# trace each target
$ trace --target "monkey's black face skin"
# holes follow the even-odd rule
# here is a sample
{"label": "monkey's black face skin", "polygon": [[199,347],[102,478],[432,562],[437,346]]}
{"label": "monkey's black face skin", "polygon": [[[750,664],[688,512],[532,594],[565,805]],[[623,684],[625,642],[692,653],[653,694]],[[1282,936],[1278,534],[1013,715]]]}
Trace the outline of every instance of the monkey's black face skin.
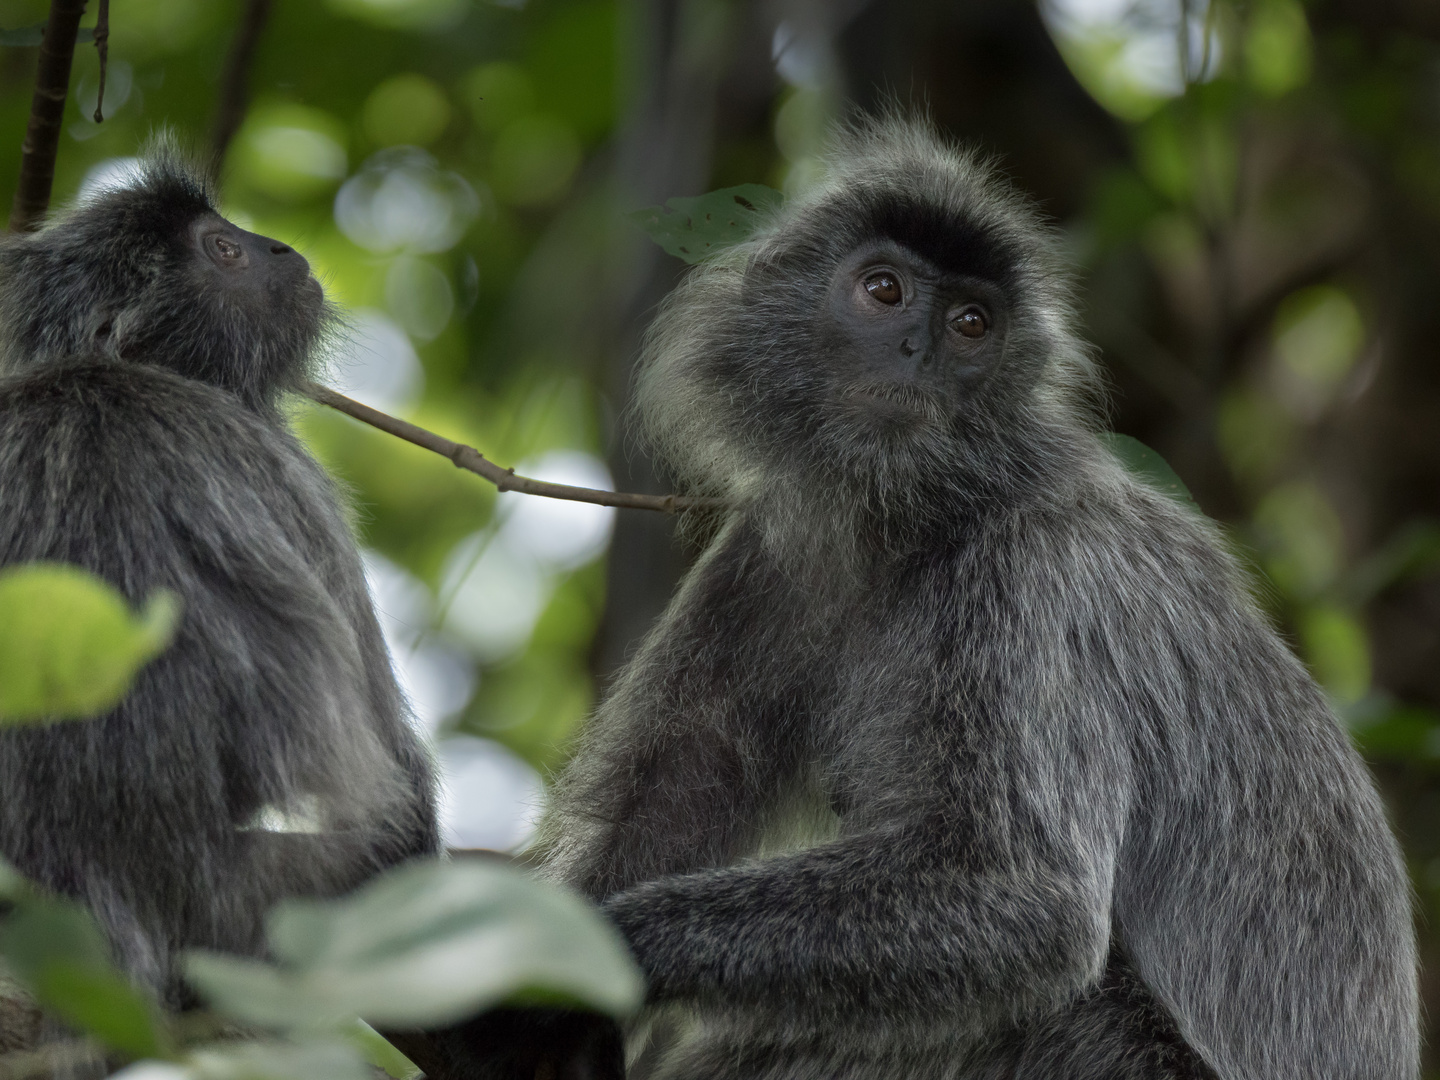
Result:
{"label": "monkey's black face skin", "polygon": [[834,398],[854,423],[899,436],[926,424],[943,427],[958,403],[990,375],[1003,355],[1006,306],[1000,289],[974,276],[948,272],[893,241],[877,241],[860,247],[840,263],[831,282],[816,334],[834,377]]}
{"label": "monkey's black face skin", "polygon": [[263,318],[273,304],[288,304],[295,297],[302,304],[308,299],[318,305],[323,298],[321,287],[311,274],[307,260],[292,248],[274,239],[244,230],[216,214],[200,216],[190,225],[189,238],[196,252],[197,283],[202,289],[213,290],[246,308],[257,318]]}
{"label": "monkey's black face skin", "polygon": [[247,231],[222,218],[204,181],[171,160],[155,159],[134,186],[101,192],[37,235],[16,238],[0,251],[0,272],[7,284],[0,302],[0,370],[16,371],[42,364],[88,358],[155,365],[232,392],[253,408],[270,410],[281,392],[302,381],[328,316],[323,294],[305,259],[285,243]]}

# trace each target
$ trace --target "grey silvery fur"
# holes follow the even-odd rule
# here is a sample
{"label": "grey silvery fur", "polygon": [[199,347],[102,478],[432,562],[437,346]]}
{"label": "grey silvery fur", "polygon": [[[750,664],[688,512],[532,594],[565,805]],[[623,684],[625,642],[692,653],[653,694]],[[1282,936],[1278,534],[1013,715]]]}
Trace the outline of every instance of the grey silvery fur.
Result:
{"label": "grey silvery fur", "polygon": [[[1076,1080],[1400,1080],[1418,1075],[1416,959],[1406,873],[1372,781],[1316,684],[1252,601],[1249,584],[1211,523],[1130,476],[1098,439],[1097,382],[1055,240],[1030,206],[973,157],[945,146],[923,125],[888,119],[841,136],[824,181],[746,244],[691,272],[652,326],[638,384],[644,433],[687,490],[726,497],[735,507],[584,733],[541,831],[545,873],[603,904],[650,978],[649,1026],[677,1033],[664,1045],[631,1034],[632,1073],[686,1080],[873,1080],[1007,1077]],[[989,349],[961,375],[876,359],[834,327],[829,313],[847,258],[878,245],[905,265],[988,300]]]}
{"label": "grey silvery fur", "polygon": [[431,761],[411,727],[372,608],[356,546],[333,484],[288,429],[279,410],[281,394],[305,376],[330,315],[305,260],[283,244],[237,229],[217,214],[207,185],[161,144],[133,183],[86,200],[36,234],[0,240],[0,568],[43,559],[75,564],[101,576],[138,604],[159,588],[175,592],[183,605],[175,641],[137,677],[123,703],[98,719],[0,731],[0,853],[31,878],[86,903],[101,923],[126,974],[180,1006],[188,1000],[173,963],[178,949],[200,946],[254,954],[263,948],[260,919],[277,898],[343,891],[402,859],[438,851]]}

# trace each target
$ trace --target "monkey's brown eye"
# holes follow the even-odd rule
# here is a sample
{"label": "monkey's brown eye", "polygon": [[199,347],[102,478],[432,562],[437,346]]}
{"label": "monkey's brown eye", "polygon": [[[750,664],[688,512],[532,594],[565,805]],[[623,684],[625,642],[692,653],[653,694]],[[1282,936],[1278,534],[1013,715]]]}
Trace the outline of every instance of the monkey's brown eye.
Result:
{"label": "monkey's brown eye", "polygon": [[214,244],[218,253],[222,258],[229,259],[238,259],[242,253],[240,246],[222,237],[214,237]]}
{"label": "monkey's brown eye", "polygon": [[888,306],[898,305],[903,299],[903,291],[894,274],[887,272],[878,272],[871,275],[864,280],[864,286],[870,296],[879,302]]}
{"label": "monkey's brown eye", "polygon": [[983,311],[976,307],[966,307],[951,322],[952,327],[962,335],[969,338],[978,338],[984,335],[988,329],[988,321]]}

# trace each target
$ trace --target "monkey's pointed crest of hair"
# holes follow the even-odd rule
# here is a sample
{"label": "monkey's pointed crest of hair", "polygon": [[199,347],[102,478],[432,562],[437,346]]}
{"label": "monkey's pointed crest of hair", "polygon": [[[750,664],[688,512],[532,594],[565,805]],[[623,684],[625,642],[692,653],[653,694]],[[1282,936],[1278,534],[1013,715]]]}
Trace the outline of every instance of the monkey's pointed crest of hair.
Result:
{"label": "monkey's pointed crest of hair", "polygon": [[[1076,336],[1071,280],[1055,236],[1032,205],[980,157],[945,143],[928,123],[889,116],[838,128],[827,156],[824,178],[777,213],[751,240],[694,269],[667,302],[650,331],[640,366],[637,408],[645,439],[684,484],[744,504],[780,487],[791,501],[867,507],[890,519],[919,514],[937,498],[984,496],[1037,473],[1034,456],[1084,456],[1099,394],[1088,347]],[[876,240],[899,244],[944,271],[989,282],[1006,298],[1007,326],[1003,357],[981,386],[945,401],[950,426],[878,450],[826,409],[834,388],[818,333],[833,275],[847,256]]]}
{"label": "monkey's pointed crest of hair", "polygon": [[316,296],[280,296],[272,310],[247,310],[211,286],[193,269],[198,257],[190,226],[199,219],[219,216],[211,177],[187,158],[172,134],[163,131],[152,138],[135,168],[83,195],[36,233],[0,238],[0,373],[83,358],[152,363],[233,391],[250,403],[261,407],[305,375],[328,314]]}

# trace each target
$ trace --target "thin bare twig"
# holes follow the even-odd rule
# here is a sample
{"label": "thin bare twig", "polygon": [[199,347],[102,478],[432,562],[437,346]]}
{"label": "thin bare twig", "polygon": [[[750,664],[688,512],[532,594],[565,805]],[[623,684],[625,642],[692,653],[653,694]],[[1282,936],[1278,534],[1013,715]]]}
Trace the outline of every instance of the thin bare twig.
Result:
{"label": "thin bare twig", "polygon": [[432,451],[448,459],[457,467],[473,472],[495,484],[499,490],[621,508],[644,509],[672,513],[698,509],[718,509],[724,506],[723,500],[701,497],[614,492],[552,483],[521,476],[488,460],[472,447],[454,442],[430,431],[372,408],[318,384],[310,383],[302,387],[302,392],[313,400],[404,440]]}
{"label": "thin bare twig", "polygon": [[11,231],[26,232],[38,229],[48,209],[75,45],[86,0],[52,0],[40,48],[35,90],[26,133],[22,146],[22,165],[9,224]]}
{"label": "thin bare twig", "polygon": [[109,0],[98,0],[97,20],[93,32],[93,40],[97,50],[99,61],[97,104],[92,117],[96,123],[103,122],[103,101],[106,85],[108,62],[109,10]]}
{"label": "thin bare twig", "polygon": [[249,99],[249,73],[260,37],[272,9],[272,0],[248,0],[240,23],[232,40],[221,81],[220,96],[212,137],[212,160],[217,171],[222,162],[229,146],[244,119]]}

